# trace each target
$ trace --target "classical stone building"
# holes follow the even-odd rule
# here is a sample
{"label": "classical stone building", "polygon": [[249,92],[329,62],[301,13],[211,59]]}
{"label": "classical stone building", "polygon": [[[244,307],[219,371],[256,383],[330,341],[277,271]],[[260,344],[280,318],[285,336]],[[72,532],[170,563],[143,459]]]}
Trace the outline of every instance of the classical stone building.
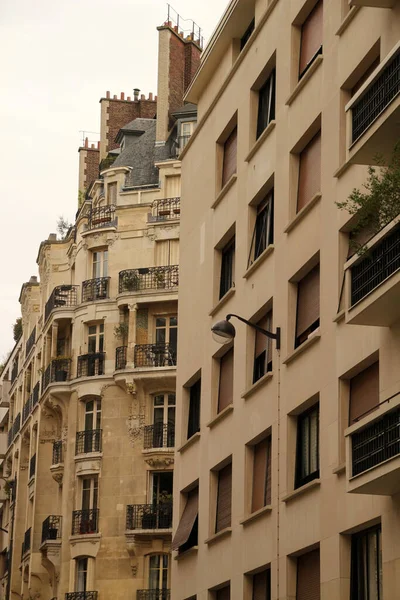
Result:
{"label": "classical stone building", "polygon": [[60,241],[54,233],[41,243],[38,254],[39,278],[33,277],[22,286],[20,297],[23,331],[0,377],[2,417],[0,436],[7,437],[2,453],[2,509],[1,554],[2,597],[7,599],[78,600],[167,600],[170,595],[170,556],[175,423],[175,381],[178,325],[177,304],[179,283],[180,153],[196,121],[196,108],[183,102],[183,94],[199,61],[201,37],[194,23],[187,35],[170,17],[160,29],[159,98],[140,96],[136,89],[132,97],[106,95],[101,101],[101,139],[98,148],[85,143],[80,150],[80,203],[74,224]]}
{"label": "classical stone building", "polygon": [[[232,0],[202,56],[201,65],[185,99],[198,105],[198,125],[182,157],[182,201],[176,439],[172,600],[397,600],[400,596],[400,302],[400,233],[397,219],[362,238],[370,251],[359,254],[348,241],[356,220],[335,205],[367,181],[367,165],[375,165],[378,152],[389,159],[400,136],[400,2],[389,0]],[[220,345],[211,336],[211,327],[221,320],[213,335],[228,343]]]}

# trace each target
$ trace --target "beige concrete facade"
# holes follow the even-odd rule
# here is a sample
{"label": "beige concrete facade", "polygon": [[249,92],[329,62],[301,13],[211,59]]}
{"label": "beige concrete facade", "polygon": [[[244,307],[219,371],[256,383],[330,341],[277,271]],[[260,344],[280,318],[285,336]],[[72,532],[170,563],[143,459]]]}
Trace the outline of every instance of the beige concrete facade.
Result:
{"label": "beige concrete facade", "polygon": [[[352,299],[354,266],[363,263],[359,255],[347,260],[350,217],[334,205],[363,184],[377,151],[389,156],[399,132],[398,65],[400,29],[399,2],[323,0],[322,45],[299,79],[299,59],[303,25],[317,3],[312,0],[239,0],[231,2],[203,55],[201,67],[185,98],[198,105],[198,126],[182,156],[182,219],[181,223],[176,446],[174,489],[174,531],[187,519],[191,491],[199,487],[198,537],[172,556],[172,600],[250,599],[297,600],[310,597],[299,590],[306,556],[313,554],[315,596],[324,600],[359,600],[366,597],[394,600],[400,597],[399,485],[400,459],[398,428],[393,436],[398,448],[374,461],[372,448],[381,450],[370,426],[389,428],[388,419],[398,423],[400,338],[398,273],[391,271],[358,300]],[[231,312],[256,323],[272,309],[271,331],[281,327],[281,349],[272,341],[272,368],[254,383],[255,331],[232,317],[235,328],[232,404],[218,411],[220,360],[228,347],[217,344],[211,336],[211,326]],[[295,343],[300,283],[319,264],[319,318],[305,338]],[[379,391],[372,411],[349,426],[349,404],[356,377],[379,359]],[[300,425],[311,406],[319,411],[317,465],[308,481],[298,479]],[[270,464],[271,499],[256,511],[252,510],[253,463],[256,444],[270,435],[272,456]],[[298,211],[300,155],[320,131],[320,183],[305,207]],[[382,571],[378,566],[370,582],[355,574],[350,555],[366,530],[380,531]],[[353,129],[356,105],[387,76],[389,63],[394,70],[394,91],[356,137]],[[250,255],[258,204],[273,189],[273,239],[256,258]],[[258,92],[275,68],[276,76],[275,114],[256,141]],[[220,472],[232,464],[231,522],[219,531],[216,522]],[[223,147],[237,125],[236,171],[221,190]],[[231,283],[220,300],[221,257],[234,235],[235,241]],[[188,438],[188,422],[193,384],[201,378],[200,428]],[[368,466],[355,473],[355,433],[371,436]],[[271,576],[270,595],[255,596],[255,576],[265,568]],[[368,243],[372,249],[397,230],[392,222]],[[242,51],[240,40],[254,17],[255,27]],[[369,597],[360,588],[369,585]]]}

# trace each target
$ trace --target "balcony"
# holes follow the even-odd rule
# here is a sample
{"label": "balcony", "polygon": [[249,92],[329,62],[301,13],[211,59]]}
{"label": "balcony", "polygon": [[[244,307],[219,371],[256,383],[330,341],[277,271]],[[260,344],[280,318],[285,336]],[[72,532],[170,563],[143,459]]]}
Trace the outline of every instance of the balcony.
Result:
{"label": "balcony", "polygon": [[64,463],[63,458],[63,445],[62,440],[58,440],[53,443],[52,461],[52,465],[56,465]]}
{"label": "balcony", "polygon": [[105,353],[89,353],[91,354],[82,355],[78,357],[77,371],[77,378],[84,377],[90,377],[102,375],[104,374]]}
{"label": "balcony", "polygon": [[352,6],[363,6],[367,7],[386,8],[391,8],[395,6],[396,0],[349,0],[349,4]]}
{"label": "balcony", "polygon": [[33,389],[32,396],[32,405],[31,409],[33,410],[33,408],[37,405],[39,401],[40,389],[40,385],[39,380],[34,387]]}
{"label": "balcony", "polygon": [[126,368],[127,360],[127,346],[122,346],[117,348],[116,349],[116,350],[115,370],[122,370]]}
{"label": "balcony", "polygon": [[11,445],[13,441],[13,430],[12,425],[7,434],[7,441],[8,447],[11,446]]}
{"label": "balcony", "polygon": [[134,361],[135,367],[140,367],[155,368],[176,366],[176,347],[168,344],[144,344],[135,346],[134,357]]}
{"label": "balcony", "polygon": [[394,323],[400,319],[400,305],[398,300],[400,292],[400,225],[392,222],[371,239],[368,245],[368,250],[364,256],[354,256],[345,264],[347,296],[349,303],[346,316],[346,322],[352,324],[390,327]]}
{"label": "balcony", "polygon": [[48,541],[52,541],[61,540],[62,534],[62,530],[61,526],[62,522],[62,516],[57,516],[52,515],[43,520],[42,529],[42,536],[41,540],[42,544]]}
{"label": "balcony", "polygon": [[156,504],[127,505],[126,526],[126,530],[163,530],[172,528],[172,502],[165,502]]}
{"label": "balcony", "polygon": [[31,528],[30,528],[25,532],[24,536],[24,540],[22,544],[21,561],[24,556],[30,552],[31,548]]}
{"label": "balcony", "polygon": [[170,589],[157,589],[151,590],[145,589],[147,590],[137,590],[137,600],[170,600]]}
{"label": "balcony", "polygon": [[14,420],[12,427],[12,439],[14,440],[16,436],[19,432],[21,427],[21,413],[18,413]]}
{"label": "balcony", "polygon": [[172,220],[176,220],[180,219],[180,197],[176,197],[174,198],[170,198],[158,200],[155,200],[152,205],[152,212],[148,214],[148,222],[162,222]]}
{"label": "balcony", "polygon": [[78,592],[66,593],[65,596],[65,600],[97,600],[98,598],[98,592],[96,591],[87,591],[85,592]]}
{"label": "balcony", "polygon": [[101,452],[102,448],[102,429],[97,429],[95,430],[88,430],[77,432],[76,437],[76,443],[75,454],[77,455],[85,453]]}
{"label": "balcony", "polygon": [[32,394],[31,394],[26,402],[23,407],[22,416],[22,423],[24,424],[31,412],[32,408]]}
{"label": "balcony", "polygon": [[5,431],[4,433],[0,433],[0,459],[4,458],[7,452],[7,449],[9,445],[8,442],[8,435]]}
{"label": "balcony", "polygon": [[35,326],[29,337],[26,343],[25,356],[28,356],[29,353],[33,347],[36,340],[36,328]]}
{"label": "balcony", "polygon": [[82,283],[82,302],[90,302],[98,300],[103,300],[109,298],[110,277],[101,277],[96,279],[87,280]]}
{"label": "balcony", "polygon": [[136,292],[146,290],[165,290],[176,289],[179,284],[179,265],[164,266],[125,270],[119,273],[119,293]]}
{"label": "balcony", "polygon": [[350,137],[348,160],[353,163],[371,165],[376,164],[376,155],[381,155],[386,158],[390,157],[396,144],[400,138],[400,44],[399,42],[392,52],[384,59],[346,107]]}
{"label": "balcony", "polygon": [[12,385],[15,381],[18,375],[18,358],[13,364],[11,375],[11,383]]}
{"label": "balcony", "polygon": [[53,359],[47,367],[45,371],[42,375],[42,395],[47,388],[49,384],[54,383],[61,383],[69,381],[71,373],[71,359],[66,358],[58,359]]}
{"label": "balcony", "polygon": [[47,320],[53,310],[57,308],[69,308],[77,306],[78,290],[78,286],[70,285],[61,285],[56,287],[55,287],[47,302],[45,306],[45,322]]}
{"label": "balcony", "polygon": [[156,424],[144,427],[144,449],[174,448],[175,442],[175,424],[171,423],[167,424],[157,423]]}
{"label": "balcony", "polygon": [[85,535],[98,533],[99,509],[90,509],[86,510],[81,510],[73,511],[72,516],[72,535]]}
{"label": "balcony", "polygon": [[36,468],[36,454],[35,454],[31,457],[29,465],[29,479],[33,478],[35,476]]}
{"label": "balcony", "polygon": [[115,208],[114,204],[107,206],[102,206],[91,210],[89,214],[88,225],[88,230],[92,230],[107,227],[116,227]]}

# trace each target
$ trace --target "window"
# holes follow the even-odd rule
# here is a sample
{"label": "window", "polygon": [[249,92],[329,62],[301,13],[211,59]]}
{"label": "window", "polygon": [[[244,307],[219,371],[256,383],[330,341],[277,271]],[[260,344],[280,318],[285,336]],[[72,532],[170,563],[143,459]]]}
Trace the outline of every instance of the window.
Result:
{"label": "window", "polygon": [[218,471],[217,476],[218,477],[217,494],[216,518],[215,533],[217,533],[231,526],[231,512],[232,490],[232,465],[231,463]]}
{"label": "window", "polygon": [[298,282],[297,297],[297,314],[296,331],[295,346],[296,348],[306,341],[311,333],[319,327],[320,321],[320,268],[318,264],[302,279]]}
{"label": "window", "polygon": [[295,487],[298,488],[319,477],[319,406],[317,405],[299,416],[297,426],[297,442],[296,465],[296,476]]}
{"label": "window", "polygon": [[81,511],[74,520],[73,527],[73,532],[81,534],[91,534],[98,531],[98,478],[97,477],[83,478],[82,483]]}
{"label": "window", "polygon": [[219,298],[221,299],[234,285],[235,255],[235,238],[232,238],[225,247],[221,250],[221,268],[220,285]]}
{"label": "window", "polygon": [[351,425],[359,420],[359,418],[378,407],[379,401],[379,361],[372,365],[354,377],[350,381],[349,423]]}
{"label": "window", "polygon": [[300,59],[299,68],[299,79],[301,79],[319,54],[322,54],[323,26],[323,4],[322,0],[319,0],[301,27]]}
{"label": "window", "polygon": [[259,91],[258,113],[257,122],[257,140],[271,121],[275,119],[275,100],[276,86],[275,82],[276,72],[274,69],[271,74]]}
{"label": "window", "polygon": [[255,20],[254,17],[245,32],[240,41],[240,48],[242,51],[251,36],[255,28]]}
{"label": "window", "polygon": [[[149,566],[149,590],[155,590],[160,591],[169,589],[168,579],[169,558],[167,554],[161,554],[159,555],[154,555],[150,557]],[[161,593],[157,597],[162,598]]]}
{"label": "window", "polygon": [[[157,240],[155,246],[155,262],[156,266],[170,266],[179,264],[179,240]],[[166,282],[164,278],[159,276],[156,282],[158,288],[166,288]],[[169,198],[179,197],[179,193],[175,196],[168,195],[168,199]],[[177,282],[174,284],[177,285]]]}
{"label": "window", "polygon": [[381,534],[381,525],[377,526],[352,536],[351,587],[351,600],[383,600],[382,577],[382,557]]}
{"label": "window", "polygon": [[274,212],[273,208],[274,202],[274,193],[273,190],[257,205],[257,212],[248,261],[247,268],[249,268],[253,263],[265,250],[269,245],[273,244],[274,238]]}
{"label": "window", "polygon": [[[272,340],[260,332],[256,331],[255,336],[255,350],[254,357],[253,380],[254,383],[264,376],[268,372],[272,372]],[[256,323],[258,326],[268,331],[272,331],[272,311],[270,311]]]}
{"label": "window", "polygon": [[161,502],[172,502],[173,486],[173,472],[167,472],[153,472],[152,478],[151,501],[153,505],[157,505]]}
{"label": "window", "polygon": [[253,446],[253,469],[252,500],[251,511],[255,512],[266,506],[271,504],[271,437],[268,437]]}
{"label": "window", "polygon": [[108,204],[110,205],[114,205],[116,204],[117,196],[117,182],[112,183],[108,184],[107,188],[108,192]]}
{"label": "window", "polygon": [[97,251],[93,252],[93,264],[92,275],[94,279],[108,276],[108,250],[101,251]]}
{"label": "window", "polygon": [[153,448],[174,447],[175,435],[175,393],[170,393],[168,394],[158,394],[153,397]]}
{"label": "window", "polygon": [[85,431],[97,430],[101,428],[101,398],[96,399],[86,402],[85,409]]}
{"label": "window", "polygon": [[219,367],[219,380],[218,403],[217,412],[219,413],[233,403],[233,382],[234,360],[234,350],[232,348],[221,357]]}
{"label": "window", "polygon": [[88,558],[87,557],[83,558],[76,559],[76,580],[75,591],[80,592],[86,592],[87,590],[88,563]]}
{"label": "window", "polygon": [[178,319],[176,315],[172,316],[166,317],[157,317],[155,321],[155,340],[156,344],[169,344],[171,350],[176,356],[177,344],[177,335]]}
{"label": "window", "polygon": [[195,126],[196,122],[194,121],[190,121],[186,122],[182,122],[181,124],[180,133],[179,146],[179,150],[182,151],[185,147],[193,133]]}
{"label": "window", "polygon": [[297,558],[297,575],[296,596],[296,600],[320,600],[320,553],[319,548],[310,552],[305,553]]}
{"label": "window", "polygon": [[226,140],[223,146],[223,158],[222,181],[222,189],[230,178],[236,173],[237,169],[237,126],[234,129]]}
{"label": "window", "polygon": [[306,206],[315,196],[321,192],[321,132],[319,131],[301,152],[299,158],[298,194],[297,195],[297,213]]}
{"label": "window", "polygon": [[215,596],[215,600],[230,600],[230,585],[228,585],[216,591]]}
{"label": "window", "polygon": [[100,324],[94,325],[88,325],[88,352],[91,353],[104,352],[104,323]]}
{"label": "window", "polygon": [[197,545],[198,543],[198,500],[199,490],[197,486],[187,494],[185,507],[172,543],[172,550],[177,550],[181,553]]}
{"label": "window", "polygon": [[[95,376],[104,374],[104,324],[90,325],[88,327],[88,357],[78,358],[78,371],[80,367],[80,376]],[[83,360],[83,362],[79,366],[79,360]]]}
{"label": "window", "polygon": [[82,511],[88,511],[97,509],[98,501],[98,480],[97,475],[96,477],[84,478],[82,482]]}
{"label": "window", "polygon": [[271,600],[271,572],[269,568],[258,573],[253,575],[252,580],[252,600]]}
{"label": "window", "polygon": [[189,388],[189,405],[188,426],[187,439],[191,438],[196,432],[200,431],[200,413],[201,391],[201,378]]}

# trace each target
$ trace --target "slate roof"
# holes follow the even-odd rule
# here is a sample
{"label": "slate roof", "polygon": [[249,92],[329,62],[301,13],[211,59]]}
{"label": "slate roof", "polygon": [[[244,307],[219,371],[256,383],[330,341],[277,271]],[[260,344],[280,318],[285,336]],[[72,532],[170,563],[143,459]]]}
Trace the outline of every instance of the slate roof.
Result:
{"label": "slate roof", "polygon": [[155,159],[156,120],[148,119],[138,119],[128,124],[131,131],[145,131],[140,135],[125,135],[125,146],[114,162],[112,166],[124,166],[131,167],[131,171],[126,180],[126,187],[154,184],[158,184],[158,170],[154,165]]}

